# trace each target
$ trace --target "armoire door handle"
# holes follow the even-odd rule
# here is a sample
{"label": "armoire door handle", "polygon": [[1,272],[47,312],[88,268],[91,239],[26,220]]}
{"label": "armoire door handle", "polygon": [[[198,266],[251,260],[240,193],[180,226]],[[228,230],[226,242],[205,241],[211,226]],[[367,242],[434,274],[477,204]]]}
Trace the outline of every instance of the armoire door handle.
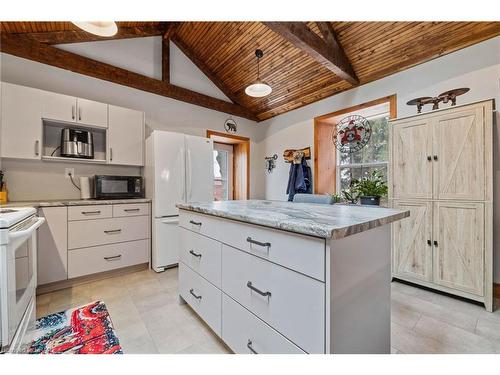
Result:
{"label": "armoire door handle", "polygon": [[436,162],[438,160],[438,156],[436,155],[434,155],[433,158]]}
{"label": "armoire door handle", "polygon": [[429,155],[428,154],[427,159],[428,161],[432,161],[432,157]]}
{"label": "armoire door handle", "polygon": [[432,244],[431,240],[429,239],[428,238],[427,243],[430,247]]}
{"label": "armoire door handle", "polygon": [[438,245],[438,243],[435,239],[434,242],[433,242],[435,247],[439,246]]}

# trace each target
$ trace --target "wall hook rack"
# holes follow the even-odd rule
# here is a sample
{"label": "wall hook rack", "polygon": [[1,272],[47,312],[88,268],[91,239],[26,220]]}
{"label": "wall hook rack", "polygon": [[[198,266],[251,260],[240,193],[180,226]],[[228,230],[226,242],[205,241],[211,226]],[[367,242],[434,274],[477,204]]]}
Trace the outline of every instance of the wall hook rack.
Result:
{"label": "wall hook rack", "polygon": [[276,164],[275,163],[278,158],[277,154],[272,155],[274,156],[265,157],[266,169],[267,173],[271,173],[276,166]]}
{"label": "wall hook rack", "polygon": [[311,159],[311,151],[310,147],[305,147],[307,148],[299,149],[286,149],[283,153],[283,157],[285,161],[285,162],[289,163],[293,162],[294,158],[297,154],[298,153],[302,153],[302,158],[304,158],[307,160]]}

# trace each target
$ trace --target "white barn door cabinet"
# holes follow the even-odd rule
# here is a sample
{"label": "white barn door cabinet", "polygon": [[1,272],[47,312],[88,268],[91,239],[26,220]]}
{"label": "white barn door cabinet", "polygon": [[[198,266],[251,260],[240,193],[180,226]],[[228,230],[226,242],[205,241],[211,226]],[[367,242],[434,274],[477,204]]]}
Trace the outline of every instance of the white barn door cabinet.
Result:
{"label": "white barn door cabinet", "polygon": [[390,121],[389,199],[393,207],[410,210],[410,217],[392,224],[392,265],[393,277],[429,287],[484,303],[488,311],[493,311],[493,164],[492,134],[493,120],[493,101],[490,100]]}

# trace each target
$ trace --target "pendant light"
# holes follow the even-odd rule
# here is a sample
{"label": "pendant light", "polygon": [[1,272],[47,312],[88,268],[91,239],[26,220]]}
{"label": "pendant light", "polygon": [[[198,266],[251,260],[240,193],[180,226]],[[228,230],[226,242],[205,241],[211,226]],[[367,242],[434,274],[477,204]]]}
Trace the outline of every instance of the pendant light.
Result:
{"label": "pendant light", "polygon": [[252,97],[263,97],[268,95],[272,92],[272,88],[270,86],[260,79],[260,70],[259,61],[264,55],[262,50],[258,49],[254,52],[257,58],[257,71],[258,69],[257,79],[254,83],[250,85],[245,88],[245,93]]}
{"label": "pendant light", "polygon": [[81,29],[89,33],[99,36],[105,37],[109,37],[113,36],[117,33],[118,29],[116,23],[112,21],[108,22],[96,21],[89,21],[87,22],[71,22],[76,26]]}

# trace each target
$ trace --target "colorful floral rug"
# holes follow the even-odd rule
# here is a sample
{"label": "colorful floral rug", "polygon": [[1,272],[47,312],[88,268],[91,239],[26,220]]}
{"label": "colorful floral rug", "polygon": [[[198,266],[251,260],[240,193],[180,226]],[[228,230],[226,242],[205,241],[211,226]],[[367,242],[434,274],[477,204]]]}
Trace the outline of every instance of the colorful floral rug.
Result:
{"label": "colorful floral rug", "polygon": [[43,317],[37,320],[33,336],[33,340],[26,350],[28,354],[60,354],[64,353],[77,354],[123,354],[119,341],[114,330],[110,316],[104,303],[100,301],[96,301],[86,305]]}

